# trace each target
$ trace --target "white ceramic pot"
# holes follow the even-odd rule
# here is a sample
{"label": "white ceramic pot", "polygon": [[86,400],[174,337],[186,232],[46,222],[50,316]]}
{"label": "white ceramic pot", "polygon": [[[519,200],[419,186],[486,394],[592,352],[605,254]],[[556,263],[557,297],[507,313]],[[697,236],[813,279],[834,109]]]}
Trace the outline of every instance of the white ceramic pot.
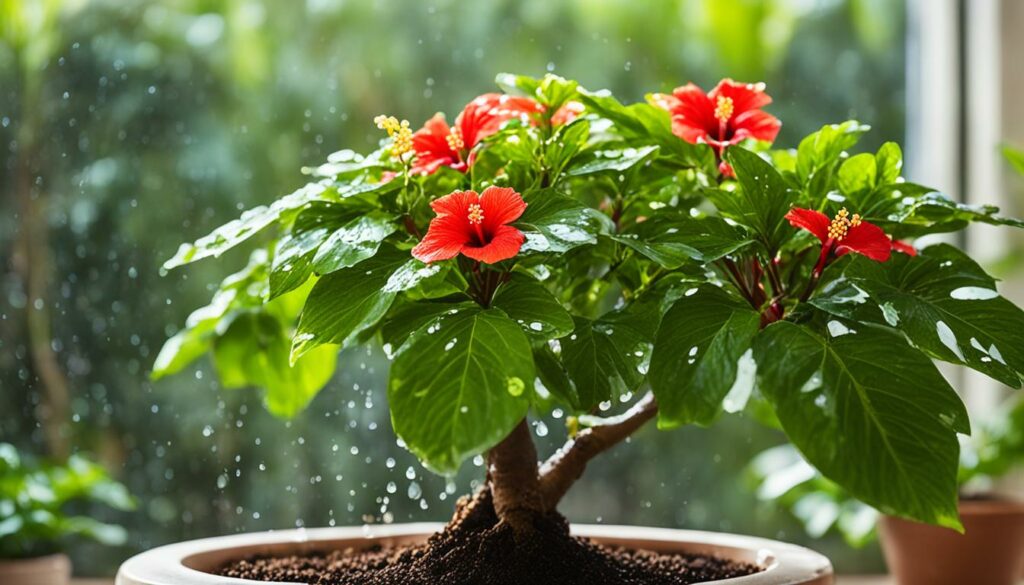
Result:
{"label": "white ceramic pot", "polygon": [[50,556],[19,560],[0,560],[0,584],[5,585],[69,585],[71,573],[71,564],[69,558],[62,554],[55,554]]}
{"label": "white ceramic pot", "polygon": [[[220,577],[209,573],[230,561],[256,555],[280,555],[349,548],[366,548],[375,544],[386,546],[420,543],[444,526],[423,523],[311,529],[245,534],[191,541],[161,547],[133,557],[121,565],[115,585],[213,585],[266,583],[255,581]],[[766,539],[720,533],[628,526],[598,525],[572,525],[572,533],[606,544],[664,552],[678,552],[712,554],[760,566],[763,570],[757,574],[714,582],[732,585],[828,585],[833,583],[833,570],[827,558],[806,548]]]}

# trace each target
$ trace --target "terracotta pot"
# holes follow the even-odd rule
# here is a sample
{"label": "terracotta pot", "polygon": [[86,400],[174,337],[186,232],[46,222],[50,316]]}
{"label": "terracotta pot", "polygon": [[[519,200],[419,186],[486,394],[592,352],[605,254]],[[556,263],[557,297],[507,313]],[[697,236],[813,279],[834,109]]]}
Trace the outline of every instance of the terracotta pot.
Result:
{"label": "terracotta pot", "polygon": [[71,564],[69,558],[62,554],[54,554],[49,556],[19,560],[0,560],[0,584],[7,585],[69,585],[71,572]]}
{"label": "terracotta pot", "polygon": [[894,517],[883,517],[879,523],[884,553],[890,570],[899,585],[1015,585],[1024,573],[1024,502],[996,500],[961,501],[960,512],[965,531],[962,535],[952,530],[918,523]]}
{"label": "terracotta pot", "polygon": [[[246,534],[192,541],[161,547],[131,558],[120,567],[115,585],[214,585],[260,583],[255,581],[217,577],[209,573],[229,561],[253,555],[280,555],[349,547],[364,548],[374,544],[393,545],[420,543],[443,526],[439,524],[400,524],[357,527],[315,529]],[[833,568],[824,556],[804,548],[761,538],[707,532],[624,526],[594,525],[573,525],[573,533],[603,543],[659,551],[709,553],[759,565],[765,570],[758,574],[715,582],[732,585],[828,585],[833,583]]]}

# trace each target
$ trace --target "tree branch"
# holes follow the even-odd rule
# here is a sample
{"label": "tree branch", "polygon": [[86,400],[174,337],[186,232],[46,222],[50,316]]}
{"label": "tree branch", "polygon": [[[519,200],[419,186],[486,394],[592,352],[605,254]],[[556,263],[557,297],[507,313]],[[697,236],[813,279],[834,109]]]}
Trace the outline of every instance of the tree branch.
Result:
{"label": "tree branch", "polygon": [[648,392],[644,397],[623,414],[609,419],[602,424],[585,429],[571,439],[542,465],[540,471],[540,489],[545,507],[549,510],[553,510],[571,486],[584,473],[587,463],[594,457],[624,440],[657,414],[657,404],[652,393]]}

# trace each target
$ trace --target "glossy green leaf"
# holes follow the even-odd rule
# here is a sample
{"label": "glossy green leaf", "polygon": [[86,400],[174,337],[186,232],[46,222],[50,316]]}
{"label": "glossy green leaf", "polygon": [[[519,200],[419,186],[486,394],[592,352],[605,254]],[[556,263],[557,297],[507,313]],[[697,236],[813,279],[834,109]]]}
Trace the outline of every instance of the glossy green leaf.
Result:
{"label": "glossy green leaf", "polygon": [[729,149],[729,157],[736,174],[740,189],[733,191],[712,190],[707,193],[722,215],[748,227],[771,251],[775,251],[793,231],[784,219],[792,204],[796,202],[797,193],[792,190],[780,174],[765,160],[755,153],[739,147]]}
{"label": "glossy green leaf", "polygon": [[901,175],[903,163],[903,155],[900,146],[894,142],[886,142],[880,147],[875,156],[876,161],[877,177],[876,181],[878,185],[883,185],[895,183]]}
{"label": "glossy green leaf", "polygon": [[587,411],[602,402],[638,389],[644,379],[649,361],[653,333],[644,330],[643,324],[633,320],[627,311],[614,311],[594,320],[574,316],[575,328],[571,334],[559,340],[560,357],[565,369],[575,386],[581,409]]}
{"label": "glossy green leaf", "polygon": [[714,152],[705,144],[691,144],[679,138],[672,132],[670,115],[667,111],[647,103],[623,105],[606,91],[591,92],[580,90],[580,99],[588,110],[612,122],[614,132],[632,146],[655,145],[659,147],[658,155],[667,163],[677,167],[697,169],[707,174],[716,173]]}
{"label": "glossy green leaf", "polygon": [[580,118],[558,129],[553,138],[549,140],[545,152],[545,164],[551,177],[559,177],[568,164],[574,160],[586,144],[589,137],[590,126],[588,120]]}
{"label": "glossy green leaf", "polygon": [[797,174],[803,184],[813,180],[817,175],[829,173],[832,166],[837,162],[844,151],[852,147],[871,127],[852,120],[841,123],[823,126],[819,131],[808,136],[801,141],[798,148],[797,163]]}
{"label": "glossy green leaf", "polygon": [[584,176],[603,172],[622,173],[650,161],[658,151],[659,146],[647,146],[643,147],[593,151],[585,161],[567,171],[570,176]]}
{"label": "glossy green leaf", "polygon": [[492,447],[505,437],[525,416],[531,399],[535,374],[529,341],[521,329],[499,309],[460,312],[445,316],[412,334],[405,349],[396,356],[391,369],[388,397],[394,429],[410,449],[431,469],[444,473],[454,473],[463,461]]}
{"label": "glossy green leaf", "polygon": [[997,294],[995,281],[964,253],[948,245],[942,244],[926,248],[916,257],[895,253],[889,263],[880,264],[863,257],[851,258],[841,277],[832,282],[811,301],[815,306],[840,316],[899,328],[917,346],[937,359],[966,365],[1018,389],[1024,380],[1024,311]]}
{"label": "glossy green leaf", "polygon": [[868,153],[861,153],[846,159],[839,167],[837,175],[838,186],[840,191],[855,209],[863,209],[862,202],[875,187],[878,179],[878,167],[875,155]]}
{"label": "glossy green leaf", "polygon": [[235,319],[228,330],[216,340],[213,346],[214,363],[224,386],[228,388],[255,386],[265,390],[264,399],[267,410],[276,416],[290,418],[301,412],[334,375],[337,359],[337,346],[323,345],[305,353],[291,365],[289,358],[291,340],[279,321],[265,314],[251,313]]}
{"label": "glossy green leaf", "polygon": [[412,302],[394,308],[389,314],[381,329],[382,337],[385,344],[384,350],[392,357],[403,351],[406,341],[414,332],[431,324],[437,324],[442,316],[477,311],[480,307],[475,302],[466,301],[457,303],[443,302]]}
{"label": "glossy green leaf", "polygon": [[681,297],[662,318],[656,339],[650,365],[649,379],[659,405],[659,428],[670,428],[690,423],[709,424],[724,410],[731,412],[742,410],[753,389],[756,366],[751,356],[751,343],[759,329],[760,315],[743,301],[714,286],[704,285]]}
{"label": "glossy green leaf", "polygon": [[336,196],[331,180],[321,180],[307,185],[267,206],[261,206],[245,211],[240,218],[219,227],[211,233],[190,244],[182,244],[174,256],[163,264],[163,269],[167,270],[208,257],[216,257],[246,240],[277,220],[284,212],[297,209],[313,201],[329,199]]}
{"label": "glossy green leaf", "polygon": [[384,290],[393,274],[409,261],[408,252],[389,247],[383,247],[377,255],[354,266],[333,272],[318,280],[309,295],[303,308],[291,351],[291,358],[293,362],[306,352],[320,345],[334,344],[346,347],[354,341],[359,333],[375,324],[389,309],[397,293],[393,290]]}
{"label": "glossy green leaf", "polygon": [[522,274],[513,274],[510,280],[499,287],[490,305],[503,311],[523,329],[529,337],[544,341],[565,336],[572,332],[574,325],[572,316],[540,282]]}
{"label": "glossy green leaf", "polygon": [[[537,376],[543,388],[558,401],[573,411],[580,411],[579,397],[575,385],[569,375],[549,344],[543,344],[534,348],[533,353]],[[537,387],[538,394],[542,394],[542,389]]]}
{"label": "glossy green leaf", "polygon": [[318,274],[328,274],[341,269],[350,267],[374,255],[385,238],[396,231],[398,226],[394,221],[394,216],[379,212],[373,212],[357,218],[334,232],[319,248],[312,262],[312,268]]}
{"label": "glossy green leaf", "polygon": [[689,261],[710,262],[735,252],[751,244],[752,240],[744,236],[740,230],[718,217],[694,218],[682,213],[663,212],[655,214],[613,238],[666,268],[675,269]]}
{"label": "glossy green leaf", "polygon": [[900,201],[896,210],[885,218],[888,222],[898,222],[898,235],[918,236],[933,233],[940,233],[961,230],[970,222],[976,222],[1024,228],[1024,220],[997,215],[1000,209],[993,205],[970,205],[956,202],[943,194],[929,190],[926,194],[908,197]]}
{"label": "glossy green leaf", "polygon": [[958,396],[927,357],[908,346],[900,334],[834,320],[828,323],[828,335],[819,334],[804,326],[784,321],[769,325],[754,341],[759,388],[773,405],[787,435],[811,464],[858,499],[886,513],[958,529],[957,499],[958,433],[970,432],[966,411]]}
{"label": "glossy green leaf", "polygon": [[520,253],[539,252],[562,253],[579,246],[596,243],[596,237],[602,230],[600,214],[570,198],[551,190],[543,190],[529,193],[524,197],[528,205],[526,210],[515,226],[524,232],[526,239]]}

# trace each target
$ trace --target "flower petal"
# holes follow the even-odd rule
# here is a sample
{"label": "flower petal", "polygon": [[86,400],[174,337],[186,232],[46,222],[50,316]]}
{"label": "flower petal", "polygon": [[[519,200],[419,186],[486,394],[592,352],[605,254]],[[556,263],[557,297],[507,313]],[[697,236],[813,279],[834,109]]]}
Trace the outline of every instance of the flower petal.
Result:
{"label": "flower petal", "polygon": [[565,103],[553,114],[550,121],[552,125],[556,127],[570,123],[585,112],[585,106],[580,102],[574,100]]}
{"label": "flower petal", "polygon": [[749,110],[734,117],[731,124],[735,129],[733,140],[740,141],[744,139],[751,138],[768,142],[773,142],[777,136],[781,127],[781,120],[761,110]]}
{"label": "flower petal", "polygon": [[880,227],[867,222],[862,222],[856,226],[850,227],[846,235],[839,244],[836,251],[837,255],[842,255],[848,252],[855,252],[877,261],[884,262],[891,258],[892,242]]}
{"label": "flower petal", "polygon": [[464,246],[461,251],[467,257],[486,263],[491,264],[514,257],[520,250],[525,240],[524,234],[516,228],[509,226],[499,226],[492,236],[490,242],[481,247]]}
{"label": "flower petal", "polygon": [[430,204],[432,208],[438,216],[450,216],[463,219],[468,223],[468,209],[470,204],[479,203],[479,195],[474,191],[457,191],[433,200]]}
{"label": "flower petal", "polygon": [[904,242],[893,240],[891,246],[892,250],[900,252],[906,254],[910,256],[916,256],[917,252],[916,248],[912,245]]}
{"label": "flower petal", "polygon": [[484,190],[478,199],[484,215],[483,223],[486,233],[496,233],[498,227],[515,221],[522,215],[527,206],[521,195],[511,188],[491,186]]}
{"label": "flower petal", "polygon": [[423,128],[413,134],[413,148],[416,153],[416,157],[413,162],[411,172],[415,174],[432,174],[441,166],[453,166],[460,162],[458,153],[453,151],[447,140],[451,132],[443,114],[438,113],[425,123]]}
{"label": "flower petal", "polygon": [[673,96],[679,103],[670,111],[672,115],[672,132],[687,142],[696,143],[706,140],[709,134],[716,136],[719,130],[719,124],[714,115],[714,103],[704,91],[696,85],[690,83],[674,90]]}
{"label": "flower petal", "polygon": [[426,236],[412,250],[412,256],[426,263],[444,260],[455,257],[460,252],[471,237],[469,232],[463,224],[467,224],[465,218],[449,215],[439,215],[431,221]]}
{"label": "flower petal", "polygon": [[815,210],[797,208],[793,208],[787,213],[785,217],[790,223],[794,227],[806,230],[812,233],[824,244],[828,239],[828,234],[830,223],[830,219],[825,214]]}
{"label": "flower petal", "polygon": [[647,100],[650,104],[670,112],[679,106],[681,101],[672,94],[654,93],[648,95]]}
{"label": "flower petal", "polygon": [[471,149],[488,136],[498,131],[504,122],[514,117],[527,116],[532,113],[542,111],[542,106],[537,102],[529,98],[512,96],[496,93],[488,93],[479,96],[467,104],[456,120],[456,125],[460,131],[465,148]]}
{"label": "flower petal", "polygon": [[708,93],[709,101],[714,103],[719,96],[731,98],[733,105],[733,116],[736,117],[745,112],[763,107],[771,103],[773,99],[765,93],[765,83],[743,83],[727,78],[720,81],[716,87]]}

